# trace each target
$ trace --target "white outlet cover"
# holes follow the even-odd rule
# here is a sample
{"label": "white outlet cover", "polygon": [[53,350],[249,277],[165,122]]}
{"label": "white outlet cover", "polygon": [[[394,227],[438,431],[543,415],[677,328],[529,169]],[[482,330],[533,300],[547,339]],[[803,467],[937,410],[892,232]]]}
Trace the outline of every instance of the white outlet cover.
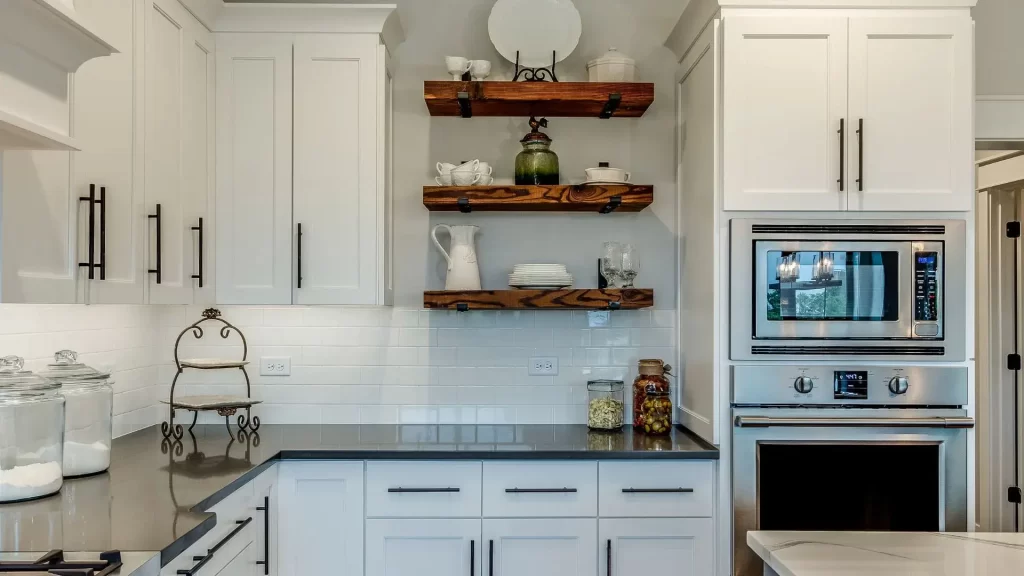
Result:
{"label": "white outlet cover", "polygon": [[260,360],[260,374],[263,376],[290,376],[291,361],[291,357],[262,357]]}
{"label": "white outlet cover", "polygon": [[529,376],[550,376],[558,374],[558,357],[532,357],[529,361]]}

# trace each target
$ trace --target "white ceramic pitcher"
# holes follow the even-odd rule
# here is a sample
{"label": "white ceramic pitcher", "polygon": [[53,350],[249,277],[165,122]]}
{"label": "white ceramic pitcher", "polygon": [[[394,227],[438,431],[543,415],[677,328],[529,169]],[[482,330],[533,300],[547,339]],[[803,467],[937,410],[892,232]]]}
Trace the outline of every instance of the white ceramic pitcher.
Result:
{"label": "white ceramic pitcher", "polygon": [[[480,228],[474,225],[452,226],[440,224],[432,229],[431,236],[435,244],[447,261],[448,265],[445,286],[445,290],[457,291],[482,289],[475,245],[475,235]],[[447,231],[451,239],[449,251],[444,249],[436,236],[438,229],[443,229]]]}

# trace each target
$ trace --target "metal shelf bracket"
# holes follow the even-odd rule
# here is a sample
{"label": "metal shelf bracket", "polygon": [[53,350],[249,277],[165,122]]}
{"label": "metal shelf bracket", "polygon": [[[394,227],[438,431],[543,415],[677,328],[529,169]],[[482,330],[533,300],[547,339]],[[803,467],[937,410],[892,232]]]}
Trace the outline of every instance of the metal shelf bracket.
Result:
{"label": "metal shelf bracket", "polygon": [[603,214],[607,214],[612,212],[621,206],[622,200],[621,196],[617,195],[611,197],[606,205],[600,209],[599,213]]}
{"label": "metal shelf bracket", "polygon": [[471,213],[472,211],[468,197],[460,197],[457,202],[460,213]]}
{"label": "metal shelf bracket", "polygon": [[608,119],[612,117],[621,103],[622,97],[621,93],[613,93],[609,95],[608,100],[605,105],[599,116],[602,119]]}
{"label": "metal shelf bracket", "polygon": [[460,91],[457,95],[460,111],[462,118],[472,118],[472,110],[469,92]]}

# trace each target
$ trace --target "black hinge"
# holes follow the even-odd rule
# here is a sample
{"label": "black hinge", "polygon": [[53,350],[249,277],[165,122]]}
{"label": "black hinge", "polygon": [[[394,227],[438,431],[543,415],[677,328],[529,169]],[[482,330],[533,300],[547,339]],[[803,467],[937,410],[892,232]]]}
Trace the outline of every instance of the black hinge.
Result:
{"label": "black hinge", "polygon": [[1006,228],[1006,234],[1008,238],[1021,238],[1021,222],[1017,221],[1012,221],[1007,223]]}
{"label": "black hinge", "polygon": [[1022,359],[1020,354],[1009,354],[1007,358],[1007,369],[1009,370],[1018,371],[1022,369]]}
{"label": "black hinge", "polygon": [[1022,492],[1020,487],[1013,486],[1008,488],[1008,502],[1018,504],[1022,504]]}

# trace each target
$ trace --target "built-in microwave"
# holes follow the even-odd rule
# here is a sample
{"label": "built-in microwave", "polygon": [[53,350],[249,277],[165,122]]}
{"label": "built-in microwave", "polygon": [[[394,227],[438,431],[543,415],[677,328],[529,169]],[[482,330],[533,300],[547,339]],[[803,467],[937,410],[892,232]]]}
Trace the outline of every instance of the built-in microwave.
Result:
{"label": "built-in microwave", "polygon": [[735,219],[731,221],[731,358],[735,360],[828,359],[851,357],[878,360],[917,358],[923,361],[963,361],[966,357],[966,222],[958,220],[928,221],[784,221]]}

